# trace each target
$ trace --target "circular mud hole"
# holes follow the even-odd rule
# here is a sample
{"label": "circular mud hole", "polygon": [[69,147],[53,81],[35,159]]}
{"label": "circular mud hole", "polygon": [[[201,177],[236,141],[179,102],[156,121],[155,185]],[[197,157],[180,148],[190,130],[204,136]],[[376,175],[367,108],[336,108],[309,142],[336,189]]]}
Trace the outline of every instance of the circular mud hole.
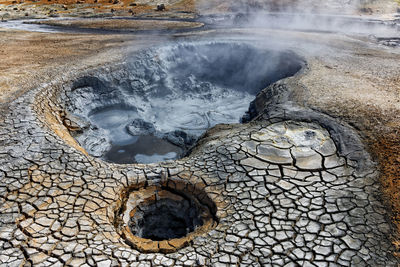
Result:
{"label": "circular mud hole", "polygon": [[165,182],[156,185],[130,188],[124,193],[122,203],[117,210],[114,223],[119,233],[126,241],[130,245],[134,248],[142,252],[157,252],[168,253],[173,252],[189,244],[195,237],[203,234],[216,226],[217,222],[216,215],[216,206],[203,190],[197,188],[193,185],[182,181],[171,181]]}

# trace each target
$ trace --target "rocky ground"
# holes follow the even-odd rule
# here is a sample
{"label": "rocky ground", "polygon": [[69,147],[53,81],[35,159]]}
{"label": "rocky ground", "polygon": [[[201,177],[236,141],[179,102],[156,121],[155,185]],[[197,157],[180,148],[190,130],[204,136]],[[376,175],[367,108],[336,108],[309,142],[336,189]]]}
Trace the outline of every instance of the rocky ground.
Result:
{"label": "rocky ground", "polygon": [[[193,17],[195,13],[195,2],[192,0],[185,0],[181,1],[177,0],[160,2],[156,1],[123,1],[115,0],[111,1],[107,0],[76,1],[68,0],[45,0],[41,1],[0,1],[0,16],[3,19],[28,18],[65,17],[73,16],[76,17],[108,17],[117,16],[162,17],[166,17],[170,18],[175,17],[180,18]],[[158,7],[162,3],[164,8]]]}
{"label": "rocky ground", "polygon": [[[35,33],[0,28],[0,57],[2,61],[0,76],[1,111],[0,120],[0,247],[0,262],[5,265],[96,265],[119,265],[139,263],[147,265],[266,265],[283,266],[287,264],[314,265],[398,266],[400,214],[399,190],[400,186],[400,111],[399,48],[386,46],[372,38],[341,34],[254,29],[210,29],[172,35],[117,34]],[[115,165],[89,156],[70,135],[61,120],[58,94],[70,86],[72,81],[90,71],[107,68],[118,78],[116,62],[125,60],[127,54],[173,40],[222,39],[269,43],[274,47],[290,49],[306,59],[307,66],[298,76],[280,82],[264,90],[253,104],[255,118],[250,124],[219,126],[209,131],[186,158],[173,162],[148,165]],[[216,223],[210,222],[192,235],[167,241],[152,241],[129,235],[130,231],[119,217],[128,195],[153,186],[177,193],[188,192],[204,206],[208,207]],[[171,5],[186,5],[189,11],[193,3],[171,1]],[[385,11],[394,9],[393,3],[385,5]],[[153,4],[148,9],[158,17]],[[383,11],[382,5],[375,2],[376,8]]]}
{"label": "rocky ground", "polygon": [[131,0],[17,0],[2,0],[0,3],[0,16],[3,20],[21,18],[48,18],[67,17],[71,16],[78,17],[105,17],[122,16],[145,17],[188,18],[192,18],[200,14],[214,14],[222,12],[228,12],[265,11],[273,12],[318,13],[342,14],[351,15],[384,15],[396,13],[399,7],[395,0],[331,0],[322,2],[315,0],[311,1],[297,0],[271,1],[251,0],[253,1],[236,1],[232,2],[221,0],[200,0],[196,1],[192,0],[166,0],[162,1],[146,0],[137,1]]}

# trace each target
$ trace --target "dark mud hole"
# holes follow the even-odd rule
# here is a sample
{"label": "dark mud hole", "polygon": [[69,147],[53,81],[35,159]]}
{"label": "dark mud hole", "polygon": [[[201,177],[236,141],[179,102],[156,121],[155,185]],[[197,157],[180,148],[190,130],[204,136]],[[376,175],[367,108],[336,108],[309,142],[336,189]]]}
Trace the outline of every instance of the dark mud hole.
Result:
{"label": "dark mud hole", "polygon": [[254,100],[256,94],[269,85],[283,78],[291,76],[300,70],[305,63],[291,51],[279,51],[260,48],[246,43],[228,42],[220,43],[201,42],[170,45],[143,51],[127,60],[120,69],[82,77],[75,82],[70,92],[65,94],[66,110],[66,118],[69,122],[71,133],[85,150],[91,155],[115,163],[150,163],[181,158],[207,129],[221,123],[238,123],[248,110],[250,102]]}
{"label": "dark mud hole", "polygon": [[135,214],[130,221],[129,226],[133,234],[140,237],[157,241],[167,240],[171,239],[184,237],[189,233],[194,231],[199,226],[203,225],[203,222],[196,205],[191,201],[186,199],[182,200],[176,200],[165,198],[146,205],[138,206]]}
{"label": "dark mud hole", "polygon": [[156,252],[171,253],[189,244],[197,236],[201,235],[217,226],[219,222],[216,203],[211,199],[200,184],[193,184],[184,179],[176,177],[169,177],[167,180],[157,176],[152,185],[134,185],[121,192],[122,201],[115,206],[115,214],[113,223],[118,233],[126,240],[127,244],[144,253],[151,252]]}

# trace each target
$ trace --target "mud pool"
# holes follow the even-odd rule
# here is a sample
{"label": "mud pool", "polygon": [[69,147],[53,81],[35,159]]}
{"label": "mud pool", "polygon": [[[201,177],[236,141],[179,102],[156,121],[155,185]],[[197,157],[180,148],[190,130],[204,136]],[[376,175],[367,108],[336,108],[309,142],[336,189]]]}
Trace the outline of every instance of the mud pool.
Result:
{"label": "mud pool", "polygon": [[207,129],[222,123],[239,123],[248,110],[257,93],[275,81],[293,75],[302,68],[304,62],[292,52],[261,49],[247,43],[229,42],[200,42],[172,44],[147,50],[138,55],[128,59],[117,73],[101,73],[92,77],[83,77],[76,82],[67,97],[66,106],[68,117],[80,129],[72,134],[82,147],[90,154],[108,161],[118,163],[150,163],[180,158],[194,145],[196,141]]}

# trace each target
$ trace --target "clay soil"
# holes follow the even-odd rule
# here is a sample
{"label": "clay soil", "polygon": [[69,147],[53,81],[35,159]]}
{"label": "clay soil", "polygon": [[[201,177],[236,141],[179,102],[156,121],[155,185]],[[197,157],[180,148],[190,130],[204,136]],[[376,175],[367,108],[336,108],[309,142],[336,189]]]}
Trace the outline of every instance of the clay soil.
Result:
{"label": "clay soil", "polygon": [[0,30],[0,56],[2,63],[0,66],[0,103],[4,104],[14,99],[24,92],[27,88],[45,81],[45,79],[51,80],[51,78],[66,70],[62,67],[71,61],[78,65],[80,60],[98,54],[99,51],[111,46],[113,47],[123,45],[123,40],[117,36],[87,35],[57,34],[35,33],[16,31]]}
{"label": "clay soil", "polygon": [[395,256],[400,257],[400,241],[399,237],[400,229],[400,180],[400,128],[399,128],[389,133],[382,135],[372,146],[372,150],[379,160],[381,169],[381,182],[383,190],[383,193],[392,213],[391,219],[397,228],[397,238],[393,242],[398,251]]}

